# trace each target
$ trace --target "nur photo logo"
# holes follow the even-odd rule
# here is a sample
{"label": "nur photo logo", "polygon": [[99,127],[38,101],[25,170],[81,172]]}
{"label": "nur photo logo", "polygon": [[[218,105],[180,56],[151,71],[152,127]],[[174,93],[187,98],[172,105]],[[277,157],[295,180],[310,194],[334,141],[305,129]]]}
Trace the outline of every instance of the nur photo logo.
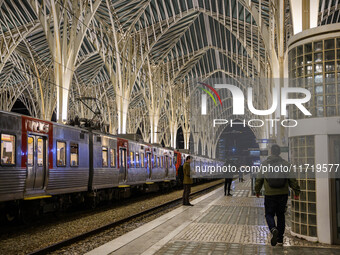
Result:
{"label": "nur photo logo", "polygon": [[[200,87],[198,88],[205,92],[208,93],[206,94],[203,93],[202,96],[202,100],[201,113],[202,115],[206,115],[207,113],[207,94],[208,94],[212,99],[214,102],[216,107],[218,105],[214,97],[211,93],[211,92],[204,88]],[[223,105],[220,97],[216,90],[211,86],[205,83],[199,82],[199,84],[200,84],[211,90],[215,94],[219,101],[221,106],[223,107]]]}
{"label": "nur photo logo", "polygon": [[[254,92],[252,87],[247,87],[247,108],[253,115],[262,116],[267,116],[273,114],[279,108],[281,116],[287,116],[287,106],[291,105],[298,108],[305,116],[310,116],[312,115],[303,104],[309,102],[311,98],[311,94],[310,91],[304,88],[290,87],[284,87],[280,89],[272,88],[271,106],[266,109],[256,109],[253,103],[262,99],[254,97]],[[215,90],[227,89],[230,93],[232,101],[232,115],[245,115],[245,96],[242,90],[238,86],[229,84],[215,84],[212,86],[202,82],[198,82],[199,86],[197,87],[203,92],[201,95],[201,115],[207,115],[208,110],[207,97],[208,94],[213,101],[216,108],[218,105],[216,98],[218,99],[221,107],[223,107],[223,103],[220,94]],[[272,127],[281,119],[266,119],[263,121],[262,119],[252,119],[247,121],[249,127],[261,127],[264,125],[264,121],[270,122]],[[293,127],[297,126],[297,121],[292,119],[281,120],[281,125],[285,127]],[[222,119],[213,119],[213,128],[217,125],[228,124],[228,123],[232,125],[232,120]],[[292,94],[299,95],[299,98],[291,98]],[[246,120],[238,124],[244,123],[246,126]]]}

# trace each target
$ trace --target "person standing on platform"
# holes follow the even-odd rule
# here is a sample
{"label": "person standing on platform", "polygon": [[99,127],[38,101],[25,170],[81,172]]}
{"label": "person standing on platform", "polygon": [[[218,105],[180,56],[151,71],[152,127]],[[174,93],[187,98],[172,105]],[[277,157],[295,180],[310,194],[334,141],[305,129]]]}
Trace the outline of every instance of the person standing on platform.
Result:
{"label": "person standing on platform", "polygon": [[243,176],[243,172],[240,171],[240,167],[239,169],[239,182],[243,182],[244,181],[243,177],[244,175]]}
{"label": "person standing on platform", "polygon": [[[225,196],[229,195],[227,196],[232,196],[231,192],[230,194],[232,181],[233,180],[231,175],[233,174],[231,173],[227,173],[228,177],[227,175],[228,178],[225,178],[224,190],[224,194]],[[228,168],[230,168],[230,161],[227,160],[224,165],[225,166]],[[228,194],[227,192],[228,189]]]}
{"label": "person standing on platform", "polygon": [[[290,187],[294,190],[295,194],[294,198],[299,200],[300,188],[295,178],[290,178],[292,177],[286,174],[277,177],[273,176],[269,176],[263,173],[259,173],[256,179],[255,188],[256,196],[259,197],[263,185],[266,192],[264,192],[265,217],[270,231],[272,235],[271,241],[271,245],[275,246],[276,244],[283,245],[283,239],[285,228],[285,213],[288,197]],[[268,157],[267,160],[262,163],[263,166],[290,166],[290,163],[283,159],[279,156],[281,152],[280,148],[277,144],[273,144],[271,148],[271,156]],[[275,215],[277,218],[277,223],[275,223]]]}
{"label": "person standing on platform", "polygon": [[[232,196],[231,192],[230,194],[232,181],[233,179],[231,178],[225,178],[224,191],[224,195],[227,196]],[[228,195],[226,192],[228,189]]]}
{"label": "person standing on platform", "polygon": [[183,205],[189,206],[193,206],[189,201],[189,197],[191,190],[191,186],[193,182],[192,178],[190,176],[191,168],[190,170],[191,157],[187,155],[186,160],[183,166],[183,171],[184,175],[183,182],[183,189],[184,187],[183,194]]}

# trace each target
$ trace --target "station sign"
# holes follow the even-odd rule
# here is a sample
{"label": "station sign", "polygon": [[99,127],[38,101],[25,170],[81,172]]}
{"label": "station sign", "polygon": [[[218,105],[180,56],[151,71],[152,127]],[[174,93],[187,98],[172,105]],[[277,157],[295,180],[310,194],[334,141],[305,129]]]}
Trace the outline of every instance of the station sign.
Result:
{"label": "station sign", "polygon": [[268,150],[261,150],[260,152],[260,156],[268,156]]}
{"label": "station sign", "polygon": [[289,147],[287,146],[282,146],[281,148],[280,146],[281,152],[289,152]]}
{"label": "station sign", "polygon": [[274,139],[256,139],[256,142],[259,143],[276,143],[276,140]]}

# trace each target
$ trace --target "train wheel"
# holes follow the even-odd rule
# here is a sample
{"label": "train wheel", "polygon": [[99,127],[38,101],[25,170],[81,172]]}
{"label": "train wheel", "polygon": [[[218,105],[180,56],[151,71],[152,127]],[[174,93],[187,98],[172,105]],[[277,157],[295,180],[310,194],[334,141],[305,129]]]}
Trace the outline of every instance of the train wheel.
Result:
{"label": "train wheel", "polygon": [[40,201],[36,200],[38,201],[24,201],[20,204],[19,211],[20,220],[25,224],[29,224],[33,222],[35,219],[39,217],[40,213]]}
{"label": "train wheel", "polygon": [[98,202],[97,195],[96,193],[92,192],[90,193],[89,193],[86,199],[86,204],[89,208],[94,209],[96,208]]}
{"label": "train wheel", "polygon": [[90,207],[91,209],[95,209],[97,205],[97,201],[96,197],[92,197],[94,198],[90,199]]}
{"label": "train wheel", "polygon": [[18,206],[16,202],[10,202],[6,203],[0,204],[0,224],[2,225],[11,224],[19,218],[18,216],[19,210]]}
{"label": "train wheel", "polygon": [[6,218],[7,222],[12,222],[16,220],[17,218],[18,220],[18,207],[14,205],[10,205],[12,206],[9,206],[9,208],[7,208],[6,214]]}

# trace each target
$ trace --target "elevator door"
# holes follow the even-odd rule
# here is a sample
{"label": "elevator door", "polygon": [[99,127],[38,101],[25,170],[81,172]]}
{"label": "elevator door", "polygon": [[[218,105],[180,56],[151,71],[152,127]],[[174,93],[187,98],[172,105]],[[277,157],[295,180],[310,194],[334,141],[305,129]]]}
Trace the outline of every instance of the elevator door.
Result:
{"label": "elevator door", "polygon": [[[340,179],[338,174],[336,177],[331,180],[332,186],[331,184],[332,190],[332,200],[333,200],[331,204],[333,213],[333,243],[336,244],[340,244]],[[330,163],[335,164],[339,164],[340,162],[340,135],[333,135],[335,136],[330,136]],[[340,169],[337,170],[340,171]]]}

